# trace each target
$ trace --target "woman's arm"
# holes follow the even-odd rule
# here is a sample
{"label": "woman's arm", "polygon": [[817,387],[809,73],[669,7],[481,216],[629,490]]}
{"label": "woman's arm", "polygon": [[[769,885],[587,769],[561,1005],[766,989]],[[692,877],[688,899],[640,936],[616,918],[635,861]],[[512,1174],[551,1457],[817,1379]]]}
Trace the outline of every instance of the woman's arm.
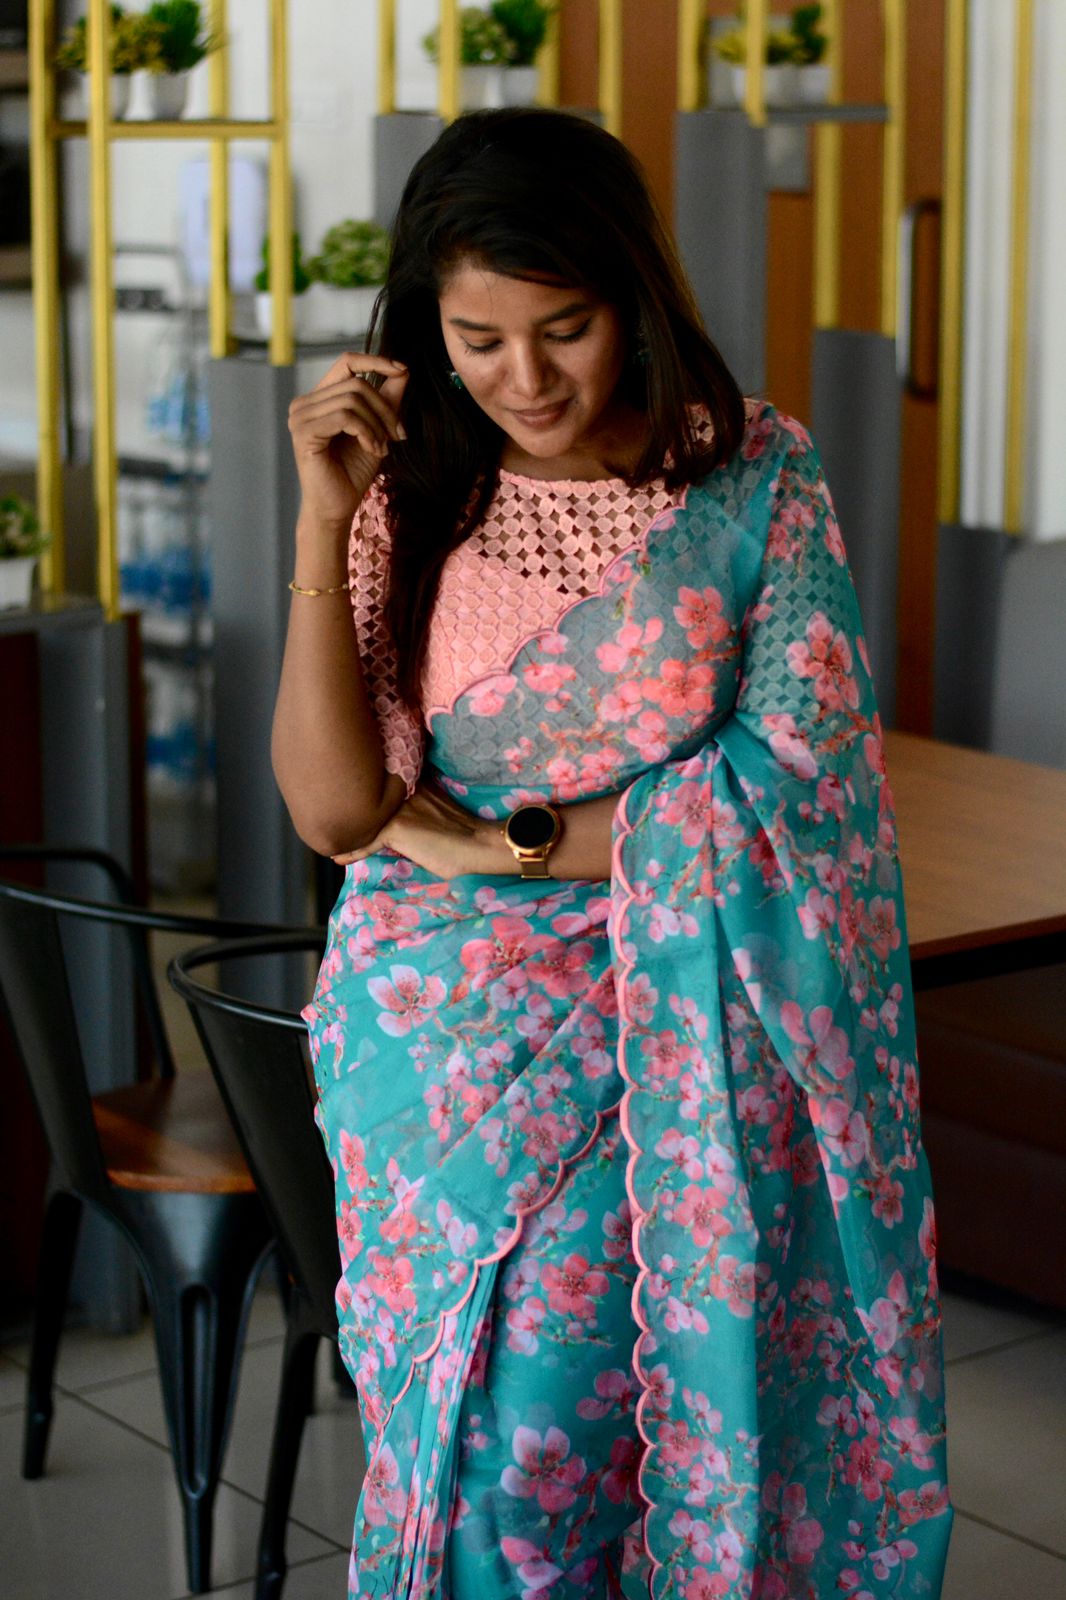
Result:
{"label": "woman's arm", "polygon": [[[385,770],[381,736],[365,685],[348,589],[337,592],[313,597],[293,594],[273,726],[272,758],[275,775],[298,834],[314,850],[328,855],[373,837],[406,796],[404,781]],[[297,525],[294,582],[303,588],[329,589],[347,582],[347,531],[315,524],[301,515]]]}
{"label": "woman's arm", "polygon": [[[500,823],[482,819],[463,809],[436,785],[421,784],[411,798],[390,816],[376,835],[360,847],[334,856],[341,865],[360,860],[386,847],[391,848],[444,880],[466,874],[519,875],[519,865],[505,841]],[[611,876],[612,824],[619,795],[610,794],[586,801],[558,807],[563,823],[562,837],[549,855],[548,868],[551,879],[604,881]]]}
{"label": "woman's arm", "polygon": [[[393,440],[403,436],[396,411],[406,382],[406,368],[382,357],[345,352],[311,393],[293,400],[288,416],[302,496],[296,532],[294,583],[304,589],[335,590],[313,596],[293,594],[273,728],[272,757],[275,776],[299,836],[315,850],[328,855],[375,836],[405,796],[405,784],[386,772],[380,732],[364,681],[347,583],[347,547],[351,525]],[[379,392],[361,374],[371,373],[386,378]]]}

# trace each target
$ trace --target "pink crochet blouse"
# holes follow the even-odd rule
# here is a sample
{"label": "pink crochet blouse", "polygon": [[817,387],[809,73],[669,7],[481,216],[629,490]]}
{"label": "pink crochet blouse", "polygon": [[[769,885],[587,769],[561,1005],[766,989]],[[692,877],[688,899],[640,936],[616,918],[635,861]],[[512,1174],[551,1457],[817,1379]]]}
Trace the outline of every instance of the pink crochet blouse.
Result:
{"label": "pink crochet blouse", "polygon": [[[638,544],[651,519],[681,499],[684,490],[668,491],[661,478],[634,490],[618,477],[592,481],[535,479],[501,469],[497,489],[481,524],[446,560],[431,620],[422,680],[422,719],[411,713],[398,694],[395,656],[382,611],[387,587],[390,539],[381,482],[373,483],[353,520],[349,548],[352,605],[366,687],[379,720],[387,770],[402,777],[411,793],[420,773],[426,732],[438,712],[450,710],[460,695],[478,682],[505,673],[522,644],[537,632],[550,631],[566,608],[597,590],[603,574],[615,558]],[[701,413],[698,432],[709,444],[713,431],[708,417]]]}

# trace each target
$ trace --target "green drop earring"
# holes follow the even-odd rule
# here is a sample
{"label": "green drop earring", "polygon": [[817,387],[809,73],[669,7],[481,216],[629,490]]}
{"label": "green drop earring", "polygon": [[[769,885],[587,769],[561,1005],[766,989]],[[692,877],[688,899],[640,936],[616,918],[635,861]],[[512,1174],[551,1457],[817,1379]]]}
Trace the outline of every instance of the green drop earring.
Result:
{"label": "green drop earring", "polygon": [[465,388],[463,380],[459,373],[454,368],[449,371],[449,380],[453,387],[461,391]]}

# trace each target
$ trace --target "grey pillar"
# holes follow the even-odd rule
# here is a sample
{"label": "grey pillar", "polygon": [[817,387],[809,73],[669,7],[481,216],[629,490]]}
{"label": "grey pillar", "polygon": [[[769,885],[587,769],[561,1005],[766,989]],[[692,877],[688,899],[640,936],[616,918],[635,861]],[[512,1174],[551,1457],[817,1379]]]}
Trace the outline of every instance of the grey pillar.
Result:
{"label": "grey pillar", "polygon": [[[304,924],[308,918],[308,852],[295,833],[272,774],[270,734],[290,600],[287,585],[293,571],[293,543],[299,496],[286,415],[295,391],[295,367],[273,367],[259,350],[210,362],[209,385],[213,446],[208,501],[213,541],[212,604],[218,816],[218,899],[220,916],[236,919]],[[272,1004],[298,1004],[307,998],[306,977],[301,963],[279,961],[272,972],[256,965],[262,981],[241,988],[250,996]]]}
{"label": "grey pillar", "polygon": [[841,330],[817,330],[814,336],[812,372],[812,433],[821,456],[838,515],[859,600],[881,717],[886,726],[892,726],[895,716],[901,445],[901,402],[893,341],[879,334]]}
{"label": "grey pillar", "polygon": [[766,142],[763,132],[735,112],[696,111],[676,114],[675,231],[681,259],[690,278],[707,330],[746,393],[761,394],[765,384],[765,315],[767,216],[766,175]]}
{"label": "grey pillar", "polygon": [[994,695],[1000,654],[1000,617],[1011,538],[1004,531],[945,525],[939,529],[936,587],[934,681],[934,734],[939,738],[984,750],[991,746]]}
{"label": "grey pillar", "polygon": [[[106,621],[97,602],[66,597],[38,603],[32,612],[11,612],[0,616],[4,631],[36,634],[40,676],[44,843],[101,848],[132,868],[129,743],[128,638],[126,623]],[[130,1001],[132,982],[126,945],[109,930],[67,920],[61,924],[75,1013],[91,1091],[98,1092],[136,1081],[136,1052]],[[140,1292],[133,1257],[116,1229],[85,1208],[70,1295],[93,1326],[114,1333],[132,1332],[139,1322]],[[107,900],[111,891],[97,869],[72,863],[49,866],[46,881],[54,891]]]}
{"label": "grey pillar", "polygon": [[444,127],[443,120],[436,114],[424,112],[395,112],[377,117],[374,124],[374,220],[383,226],[390,227],[394,219],[406,180],[414,164],[434,142]]}

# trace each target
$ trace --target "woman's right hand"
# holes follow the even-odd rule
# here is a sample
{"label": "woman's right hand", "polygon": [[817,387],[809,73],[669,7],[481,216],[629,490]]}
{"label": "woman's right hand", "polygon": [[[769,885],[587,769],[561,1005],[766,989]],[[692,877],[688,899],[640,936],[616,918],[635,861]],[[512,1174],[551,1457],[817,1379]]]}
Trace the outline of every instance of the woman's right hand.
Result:
{"label": "woman's right hand", "polygon": [[[311,391],[292,400],[287,418],[302,495],[300,515],[315,524],[347,531],[392,442],[406,437],[399,419],[399,408],[409,373],[403,364],[381,356],[345,351]],[[380,388],[373,387],[364,374],[380,374],[384,380]]]}

